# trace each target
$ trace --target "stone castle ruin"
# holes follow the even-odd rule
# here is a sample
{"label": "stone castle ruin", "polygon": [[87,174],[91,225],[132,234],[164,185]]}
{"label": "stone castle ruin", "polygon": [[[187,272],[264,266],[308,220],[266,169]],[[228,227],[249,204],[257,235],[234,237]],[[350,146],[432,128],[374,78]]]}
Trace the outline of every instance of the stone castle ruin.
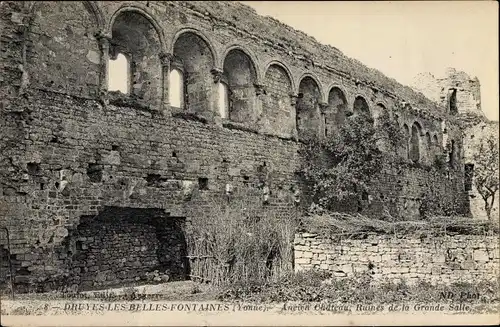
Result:
{"label": "stone castle ruin", "polygon": [[[480,83],[477,77],[472,78],[464,72],[449,67],[445,72],[444,76],[434,76],[428,73],[423,73],[415,77],[413,84],[413,88],[425,94],[428,98],[449,108],[458,117],[463,129],[463,141],[464,187],[469,196],[470,210],[473,217],[481,219],[486,219],[487,217],[484,206],[484,201],[481,197],[474,182],[474,174],[475,156],[481,143],[485,143],[486,138],[492,137],[498,144],[499,132],[498,121],[491,121],[484,115],[481,105],[481,100]],[[498,217],[498,198],[494,199],[491,214],[492,217]]]}
{"label": "stone castle ruin", "polygon": [[[464,187],[464,136],[459,124],[461,111],[479,111],[479,81],[468,81],[467,93],[435,82],[437,99],[429,98],[332,48],[271,18],[259,16],[250,8],[237,2],[137,1],[95,2],[3,1],[0,5],[2,36],[0,105],[0,166],[1,282],[8,283],[10,261],[16,287],[21,291],[50,289],[64,283],[88,290],[98,285],[119,285],[139,280],[146,273],[159,269],[178,279],[189,278],[186,238],[191,222],[204,215],[212,199],[230,200],[232,196],[249,197],[263,213],[272,210],[285,219],[308,206],[305,198],[297,210],[296,201],[303,187],[296,173],[302,159],[300,148],[311,139],[326,139],[343,124],[348,124],[348,113],[363,111],[375,118],[385,111],[396,120],[407,138],[399,153],[409,163],[395,170],[387,170],[362,212],[375,214],[386,209],[405,217],[418,217],[422,198],[429,192],[445,206],[453,206],[456,213],[470,216],[469,196]],[[448,161],[444,173],[432,169],[436,155],[445,154]],[[122,92],[110,89],[110,79],[122,78]],[[121,76],[110,76],[118,64]]]}

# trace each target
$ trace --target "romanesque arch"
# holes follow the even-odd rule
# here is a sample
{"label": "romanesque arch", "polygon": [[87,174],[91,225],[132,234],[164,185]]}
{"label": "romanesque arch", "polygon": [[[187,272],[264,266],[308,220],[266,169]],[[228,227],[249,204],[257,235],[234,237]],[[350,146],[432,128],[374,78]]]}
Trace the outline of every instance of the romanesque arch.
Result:
{"label": "romanesque arch", "polygon": [[262,98],[262,113],[260,118],[263,130],[266,132],[286,136],[292,136],[295,126],[291,95],[293,91],[293,86],[291,76],[286,68],[281,64],[273,61],[268,67],[265,74],[264,79],[265,94]]}
{"label": "romanesque arch", "polygon": [[27,53],[26,61],[30,84],[34,87],[58,92],[91,97],[96,97],[99,93],[101,54],[98,42],[95,37],[102,23],[98,14],[93,11],[89,3],[80,1],[70,2],[36,2],[33,7],[33,17],[29,32],[30,43],[32,48]]}
{"label": "romanesque arch", "polygon": [[358,114],[370,116],[370,111],[369,106],[366,100],[361,96],[357,96],[355,99],[353,106],[353,112],[354,114]]}
{"label": "romanesque arch", "polygon": [[412,126],[410,140],[410,146],[409,159],[413,161],[414,162],[419,162],[421,157],[421,138],[420,140],[421,130],[422,130],[420,124],[416,121]]}
{"label": "romanesque arch", "polygon": [[298,100],[296,107],[296,125],[299,139],[305,141],[313,139],[318,136],[319,128],[319,104],[321,101],[321,92],[318,84],[311,76],[306,76],[300,81],[299,86]]}
{"label": "romanesque arch", "polygon": [[97,4],[96,1],[83,1],[83,3],[89,12],[93,14],[96,20],[97,25],[96,27],[98,31],[100,31],[104,30],[105,26],[105,21],[104,16],[102,11]]}
{"label": "romanesque arch", "polygon": [[[214,76],[212,73],[214,66],[214,56],[212,50],[207,42],[197,34],[192,31],[188,31],[179,35],[174,43],[173,52],[172,69],[178,69],[182,74],[183,85],[177,86],[179,88],[183,88],[184,97],[183,108],[191,112],[202,113],[211,110],[212,106],[212,102],[211,95],[213,94]],[[171,84],[170,93],[176,92],[176,86]]]}
{"label": "romanesque arch", "polygon": [[[108,80],[109,90],[114,91],[118,85],[125,81],[128,85],[126,90],[121,89],[121,93],[126,93],[132,96],[145,101],[149,104],[154,106],[160,103],[162,96],[162,68],[159,55],[162,49],[160,38],[156,29],[149,19],[139,12],[123,10],[114,19],[111,29],[111,37],[109,59],[110,57]],[[119,65],[115,65],[114,60],[119,60],[123,61]],[[126,60],[122,60],[125,56]]]}
{"label": "romanesque arch", "polygon": [[253,122],[255,119],[255,110],[256,92],[255,85],[257,81],[257,75],[254,63],[250,57],[243,51],[239,49],[232,49],[227,54],[224,60],[223,67],[224,83],[227,83],[230,96],[228,118],[233,121],[240,122]]}
{"label": "romanesque arch", "polygon": [[140,15],[145,18],[154,30],[160,44],[160,52],[166,52],[165,38],[163,30],[159,23],[149,11],[147,7],[139,3],[129,4],[131,3],[125,3],[117,10],[113,14],[107,25],[106,29],[107,33],[112,33],[113,26],[116,20],[121,14],[125,12],[132,13],[136,13]]}
{"label": "romanesque arch", "polygon": [[381,120],[381,117],[386,115],[388,114],[387,109],[385,105],[381,103],[379,103],[375,106],[373,115],[374,121],[375,126],[379,126],[381,123],[380,118]]}
{"label": "romanesque arch", "polygon": [[344,123],[348,109],[347,106],[347,99],[343,91],[338,87],[332,87],[329,92],[328,97],[328,106],[324,113],[324,134],[326,138],[331,135],[337,131]]}

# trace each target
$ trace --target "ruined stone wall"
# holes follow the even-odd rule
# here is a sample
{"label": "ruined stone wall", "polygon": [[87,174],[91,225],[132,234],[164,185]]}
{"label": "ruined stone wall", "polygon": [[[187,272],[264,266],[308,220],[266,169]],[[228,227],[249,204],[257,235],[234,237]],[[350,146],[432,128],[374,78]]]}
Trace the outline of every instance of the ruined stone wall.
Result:
{"label": "ruined stone wall", "polygon": [[[431,99],[441,104],[450,111],[452,103],[457,106],[455,114],[463,131],[462,151],[463,161],[465,165],[475,164],[475,157],[479,148],[480,144],[490,137],[492,137],[498,141],[499,135],[498,122],[488,120],[482,111],[481,102],[480,83],[477,77],[472,77],[463,71],[459,71],[453,68],[447,68],[443,76],[435,76],[429,73],[423,73],[415,77],[413,87],[423,93]],[[487,217],[484,205],[484,201],[477,189],[474,182],[474,173],[472,172],[472,179],[465,184],[471,185],[470,189],[466,189],[471,214],[474,218],[481,219],[486,219]],[[496,198],[493,206],[492,217],[498,217],[498,194],[496,194]],[[451,99],[455,90],[455,100]],[[450,138],[446,135],[447,143]]]}
{"label": "ruined stone wall", "polygon": [[[477,165],[475,157],[478,153],[481,144],[486,147],[488,138],[493,138],[499,145],[499,123],[479,120],[479,122],[475,124],[468,124],[468,128],[465,129],[464,134],[464,141],[465,145],[464,152],[464,164],[469,165]],[[472,169],[472,178],[469,182],[471,187],[468,191],[471,211],[473,217],[479,219],[487,219],[484,200],[478,191],[475,183],[474,172]],[[495,195],[495,200],[493,203],[491,214],[492,219],[498,219],[499,215],[499,195],[497,191]]]}
{"label": "ruined stone wall", "polygon": [[497,236],[465,235],[424,237],[426,238],[369,235],[363,239],[343,239],[343,240],[323,238],[313,234],[304,233],[296,234],[294,243],[295,257],[295,270],[321,269],[332,272],[335,277],[350,277],[362,273],[367,273],[376,281],[398,281],[405,280],[408,284],[424,281],[434,284],[447,284],[463,282],[476,283],[481,280],[496,281],[499,271],[499,249]]}
{"label": "ruined stone wall", "polygon": [[[108,106],[104,107],[95,101],[79,101],[56,94],[44,93],[39,95],[30,130],[30,144],[26,152],[16,159],[19,166],[5,182],[18,187],[11,196],[3,195],[8,211],[2,222],[7,225],[11,233],[11,254],[16,266],[28,261],[27,275],[66,270],[66,263],[55,255],[66,235],[79,226],[81,216],[95,216],[105,205],[126,208],[159,208],[172,215],[195,219],[196,215],[204,215],[203,206],[212,199],[225,201],[226,184],[230,184],[234,192],[248,188],[256,189],[257,197],[262,195],[259,169],[265,164],[269,172],[261,178],[270,185],[273,193],[270,203],[273,210],[281,210],[283,217],[290,216],[294,213],[291,189],[298,147],[294,142],[268,138],[264,136],[205,124],[178,118],[151,117],[151,113],[124,107]],[[201,190],[201,179],[207,179]]]}
{"label": "ruined stone wall", "polygon": [[[471,77],[463,71],[458,71],[453,68],[447,68],[443,76],[435,76],[429,73],[422,73],[415,77],[412,83],[412,87],[416,90],[420,91],[430,99],[450,110],[451,102],[455,102],[456,108],[456,114],[462,115],[467,114],[472,114],[485,116],[481,109],[481,102],[480,83],[477,77]],[[456,92],[452,101],[454,89]]]}
{"label": "ruined stone wall", "polygon": [[[185,217],[186,223],[204,214],[211,201],[231,201],[231,194],[247,194],[263,213],[272,210],[281,218],[297,217],[293,192],[299,187],[295,174],[300,163],[300,144],[297,140],[296,107],[300,93],[306,93],[308,88],[300,89],[301,81],[307,78],[316,84],[315,92],[299,97],[314,104],[314,109],[329,108],[333,111],[328,117],[339,117],[353,109],[355,98],[362,97],[373,112],[379,103],[396,115],[402,128],[419,123],[422,141],[427,131],[438,140],[433,151],[447,153],[446,138],[455,138],[460,145],[461,133],[444,109],[420,95],[342,55],[338,50],[320,45],[302,34],[267,18],[258,17],[252,10],[237,3],[187,2],[1,2],[0,9],[2,24],[2,64],[0,125],[1,149],[0,167],[1,225],[10,231],[11,248],[2,252],[2,261],[12,260],[18,285],[57,285],[56,278],[66,278],[77,259],[66,246],[81,226],[81,217],[98,216],[106,207],[161,210],[167,218]],[[389,182],[392,176],[381,182],[386,187],[385,200],[395,202],[400,215],[418,215],[417,204],[405,204],[404,193],[410,192],[415,203],[419,202],[425,190],[436,189],[434,185],[424,182],[432,180],[443,187],[435,191],[436,198],[461,198],[462,171],[458,169],[432,176],[425,168],[416,166],[389,173],[399,176],[398,185]],[[226,55],[235,49],[241,50],[256,71],[247,74],[245,93],[238,100],[253,92],[254,119],[234,121],[219,116],[217,84],[223,80],[230,64],[224,65]],[[130,76],[126,76],[131,87],[130,93],[108,92],[109,60],[120,49],[130,57]],[[169,73],[181,60],[187,91],[183,109],[169,106]],[[151,230],[135,226],[126,230],[132,240],[138,232],[149,234]],[[333,118],[325,123],[332,133],[344,119]],[[325,137],[323,124],[316,120],[317,137]],[[122,253],[133,246],[123,241],[116,253]],[[148,51],[140,52],[134,40],[147,47]],[[271,191],[265,204],[263,198],[266,187]],[[107,282],[116,283],[119,279],[105,277]],[[273,33],[257,33],[265,27]],[[2,233],[2,247],[6,249],[6,240]],[[100,245],[110,239],[102,236]],[[251,65],[239,68],[251,71]],[[144,19],[132,19],[137,14]],[[139,276],[131,272],[130,279]]]}

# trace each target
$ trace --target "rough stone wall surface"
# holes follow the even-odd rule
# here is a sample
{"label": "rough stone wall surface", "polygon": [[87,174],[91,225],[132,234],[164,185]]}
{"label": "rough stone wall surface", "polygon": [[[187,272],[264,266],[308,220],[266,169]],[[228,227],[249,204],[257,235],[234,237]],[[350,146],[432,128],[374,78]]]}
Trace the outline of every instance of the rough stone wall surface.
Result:
{"label": "rough stone wall surface", "polygon": [[[477,153],[480,144],[490,137],[494,137],[498,143],[499,133],[499,129],[498,122],[488,120],[482,111],[481,102],[480,83],[477,77],[472,78],[467,73],[451,68],[447,68],[443,76],[434,76],[429,73],[423,73],[416,76],[412,84],[414,88],[445,107],[449,107],[450,97],[450,90],[455,88],[456,92],[457,117],[463,130],[463,164],[475,164],[474,158]],[[471,213],[474,218],[483,219],[487,218],[486,212],[484,208],[484,201],[478,191],[473,181],[472,184],[472,189],[468,191],[468,195]],[[498,195],[497,193],[492,212],[492,217],[498,217]]]}
{"label": "rough stone wall surface", "polygon": [[[321,45],[305,35],[268,18],[259,17],[251,8],[232,2],[80,2],[0,2],[0,18],[2,22],[2,74],[0,82],[0,134],[1,140],[0,175],[1,225],[9,230],[11,245],[7,251],[5,235],[1,233],[2,262],[10,258],[14,265],[14,274],[27,284],[46,281],[49,276],[67,274],[71,268],[64,257],[69,255],[65,244],[79,227],[81,216],[98,216],[105,207],[157,209],[176,217],[185,217],[187,223],[205,213],[212,200],[229,201],[225,190],[232,189],[234,193],[247,193],[262,211],[276,210],[281,218],[296,217],[293,192],[298,183],[295,174],[301,162],[295,122],[297,97],[301,80],[307,76],[317,80],[321,103],[328,104],[330,88],[335,87],[344,94],[330,100],[345,99],[345,110],[352,111],[355,97],[364,97],[371,111],[379,103],[398,116],[400,125],[419,123],[423,133],[429,132],[439,140],[436,152],[445,152],[450,139],[461,140],[461,132],[446,110],[423,96],[344,56],[336,49]],[[162,92],[150,102],[130,96],[107,92],[109,49],[112,44],[114,23],[122,13],[129,11],[145,17],[146,41],[154,42],[158,57],[148,52],[143,61],[152,67],[139,67],[147,76],[129,76],[136,82],[153,75],[155,84],[141,91]],[[218,99],[216,84],[224,67],[224,55],[234,48],[243,49],[255,66],[255,122],[229,123],[217,118],[215,107]],[[436,198],[461,199],[462,170],[458,169],[439,175],[431,175],[425,167],[405,167],[399,172],[388,172],[401,177],[395,185],[392,176],[381,182],[387,189],[384,202],[398,203],[392,207],[402,215],[418,215],[418,204],[425,190],[436,189],[431,180],[442,186],[435,191]],[[200,75],[188,75],[194,92],[191,109],[171,108],[168,103],[168,74],[174,60],[176,40],[185,41],[184,50],[193,50],[184,56]],[[269,202],[263,205],[264,185],[270,189]],[[138,230],[134,226],[127,233],[135,236]],[[410,201],[404,198],[405,191],[412,194]]]}
{"label": "rough stone wall surface", "polygon": [[[94,35],[98,31],[92,16],[82,2],[73,2],[63,6],[54,6],[49,3],[34,3],[34,14],[29,32],[30,37],[26,42],[26,48],[25,52],[29,82],[31,87],[35,87],[92,97],[98,94],[101,57],[98,43]],[[66,24],[69,20],[70,24]]]}
{"label": "rough stone wall surface", "polygon": [[[35,271],[53,256],[55,251],[43,250],[58,248],[62,239],[48,235],[60,229],[73,230],[78,224],[81,216],[97,215],[103,206],[115,206],[127,208],[158,208],[177,216],[184,216],[191,219],[204,214],[203,205],[210,199],[224,199],[226,184],[232,185],[234,191],[248,187],[256,189],[259,196],[259,169],[265,162],[270,172],[264,179],[270,184],[274,194],[271,200],[271,207],[283,208],[283,215],[291,215],[294,209],[292,195],[289,190],[293,184],[293,172],[296,168],[297,143],[176,118],[152,118],[150,113],[122,107],[109,106],[103,107],[98,103],[88,100],[78,104],[74,99],[56,94],[44,94],[45,102],[39,104],[32,115],[34,119],[30,129],[30,145],[25,153],[13,159],[21,165],[4,182],[16,187],[13,195],[3,197],[9,210],[2,222],[11,232],[11,254],[16,264],[25,261],[35,262],[31,270]],[[207,190],[199,190],[198,178],[208,178]],[[27,165],[30,161],[38,168],[28,171]],[[32,255],[45,260],[39,262]],[[59,133],[55,141],[53,132]],[[25,259],[27,252],[31,257]],[[57,268],[64,270],[64,265]],[[284,190],[281,194],[278,187]]]}
{"label": "rough stone wall surface", "polygon": [[[474,158],[477,154],[480,144],[486,145],[486,140],[491,137],[495,138],[498,145],[499,143],[499,123],[480,120],[475,124],[469,124],[464,133],[464,141],[465,145],[464,150],[464,164],[475,164],[475,160]],[[474,182],[474,176],[473,174],[471,183],[472,189],[468,193],[470,200],[470,205],[472,216],[479,219],[487,219],[484,200],[479,193]],[[498,199],[499,195],[497,191],[490,216],[494,219],[498,219],[499,215],[499,201]]]}
{"label": "rough stone wall surface", "polygon": [[290,137],[294,135],[295,123],[294,119],[295,111],[292,107],[292,101],[289,96],[293,91],[290,78],[282,67],[275,65],[271,65],[265,74],[265,78],[266,92],[268,96],[264,98],[262,105],[263,109],[262,113],[262,129],[270,134],[277,130],[282,136]]}
{"label": "rough stone wall surface", "polygon": [[414,237],[398,237],[370,235],[364,239],[350,239],[336,240],[320,237],[314,234],[304,233],[294,235],[295,271],[314,269],[319,269],[332,272],[335,277],[351,277],[360,273],[368,273],[376,282],[405,280],[408,284],[424,281],[434,284],[449,284],[459,282],[471,282],[475,283],[481,280],[496,281],[499,271],[499,248],[497,236],[464,235],[429,237],[421,239]]}
{"label": "rough stone wall surface", "polygon": [[99,284],[106,286],[120,283],[134,282],[136,277],[141,277],[152,268],[156,268],[159,263],[156,253],[159,247],[154,227],[147,225],[140,226],[135,224],[124,223],[118,224],[105,223],[91,226],[81,231],[75,241],[82,242],[81,254],[76,255],[74,266],[75,272],[81,276],[81,284],[83,289]]}
{"label": "rough stone wall surface", "polygon": [[449,109],[450,94],[450,90],[456,90],[456,103],[459,115],[469,113],[481,116],[485,116],[481,110],[481,104],[480,83],[477,77],[472,78],[464,72],[451,68],[447,68],[443,76],[435,76],[429,73],[424,73],[417,75],[412,83],[412,87],[416,90],[420,91],[430,99],[440,104],[444,107]]}

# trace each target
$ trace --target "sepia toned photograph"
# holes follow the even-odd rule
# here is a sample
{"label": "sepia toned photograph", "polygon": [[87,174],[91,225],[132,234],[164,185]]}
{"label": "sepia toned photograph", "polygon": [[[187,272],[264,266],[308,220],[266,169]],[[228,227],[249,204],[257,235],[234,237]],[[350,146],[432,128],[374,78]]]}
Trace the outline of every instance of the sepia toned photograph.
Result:
{"label": "sepia toned photograph", "polygon": [[224,326],[499,325],[500,282],[498,2],[489,1],[0,1],[0,322],[2,326]]}

